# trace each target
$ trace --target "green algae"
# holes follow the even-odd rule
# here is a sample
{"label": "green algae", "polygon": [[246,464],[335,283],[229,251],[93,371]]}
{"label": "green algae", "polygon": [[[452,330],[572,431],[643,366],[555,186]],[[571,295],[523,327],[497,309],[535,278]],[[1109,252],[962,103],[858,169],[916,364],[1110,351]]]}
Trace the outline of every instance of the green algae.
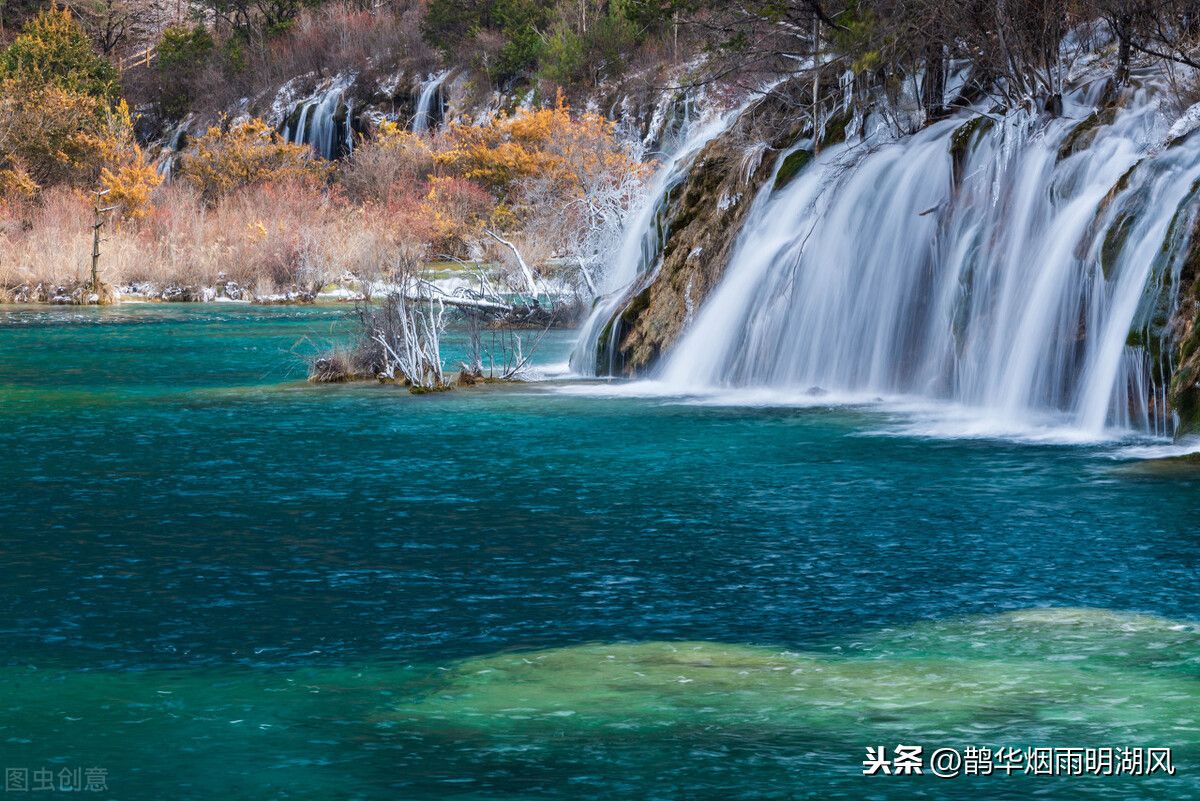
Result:
{"label": "green algae", "polygon": [[[124,671],[0,668],[0,729],[10,737],[10,762],[36,764],[48,753],[73,755],[82,747],[89,762],[125,768],[152,764],[164,774],[139,775],[159,786],[194,786],[232,798],[279,797],[280,787],[293,787],[291,798],[345,797],[365,780],[352,757],[358,750],[402,742],[435,752],[448,747],[468,756],[521,765],[519,752],[566,753],[580,743],[658,749],[679,742],[703,742],[715,747],[758,748],[800,743],[857,756],[865,742],[923,741],[931,744],[1171,745],[1179,765],[1200,756],[1200,630],[1194,623],[1097,609],[1037,609],[924,623],[861,633],[839,646],[800,651],[771,646],[698,641],[589,644],[482,655],[443,665],[386,662],[300,669],[231,668]],[[287,772],[262,770],[263,753]],[[137,734],[113,739],[114,729]]]}
{"label": "green algae", "polygon": [[587,645],[469,659],[451,668],[439,690],[394,708],[397,718],[480,732],[522,731],[544,735],[603,730],[651,735],[680,728],[709,727],[767,737],[789,732],[823,732],[835,738],[870,731],[919,733],[985,731],[1001,740],[1032,728],[1059,728],[1061,737],[1104,736],[1154,740],[1170,732],[1177,741],[1199,746],[1192,709],[1200,708],[1200,685],[1195,674],[1200,654],[1200,635],[1186,623],[1092,610],[1039,610],[1033,612],[919,626],[869,637],[863,646],[835,653],[795,652],[760,646],[705,642],[654,642]]}
{"label": "green algae", "polygon": [[813,159],[813,152],[803,149],[798,149],[786,157],[781,164],[776,174],[773,190],[778,191],[790,184],[793,179],[798,176]]}

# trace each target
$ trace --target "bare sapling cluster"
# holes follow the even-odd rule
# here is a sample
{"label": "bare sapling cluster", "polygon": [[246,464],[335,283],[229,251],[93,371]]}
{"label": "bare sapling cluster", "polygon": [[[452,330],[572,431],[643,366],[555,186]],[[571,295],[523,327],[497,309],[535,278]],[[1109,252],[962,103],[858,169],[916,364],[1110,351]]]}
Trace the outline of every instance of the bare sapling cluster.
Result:
{"label": "bare sapling cluster", "polygon": [[446,384],[442,367],[441,338],[445,325],[445,306],[437,296],[431,296],[426,300],[410,297],[402,290],[387,295],[379,304],[362,306],[359,311],[366,340],[364,344],[378,378],[400,382],[416,390],[433,390],[443,388]]}

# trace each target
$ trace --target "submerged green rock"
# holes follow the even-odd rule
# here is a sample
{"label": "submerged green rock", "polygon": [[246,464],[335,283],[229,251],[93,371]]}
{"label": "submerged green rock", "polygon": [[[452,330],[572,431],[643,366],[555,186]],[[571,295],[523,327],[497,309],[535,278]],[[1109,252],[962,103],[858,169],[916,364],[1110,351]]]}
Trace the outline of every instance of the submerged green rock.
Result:
{"label": "submerged green rock", "polygon": [[438,690],[394,708],[399,719],[486,733],[519,731],[546,736],[610,729],[646,735],[698,727],[725,735],[768,737],[789,732],[851,738],[895,733],[1002,741],[1020,739],[1022,732],[1052,733],[1064,742],[1110,739],[1200,745],[1200,633],[1189,624],[1138,615],[1125,615],[1095,610],[1052,609],[933,624],[880,633],[851,648],[835,653],[800,653],[760,646],[705,642],[657,642],[587,645],[469,659],[452,667]]}
{"label": "submerged green rock", "polygon": [[[0,724],[11,764],[38,764],[58,753],[112,769],[112,785],[128,792],[142,786],[202,788],[207,797],[240,798],[384,797],[367,791],[393,784],[398,764],[417,772],[435,763],[426,797],[445,797],[442,770],[475,778],[486,764],[499,775],[516,775],[564,760],[585,760],[589,775],[612,757],[624,759],[625,769],[645,771],[699,747],[792,759],[819,751],[839,767],[814,778],[830,789],[843,777],[855,780],[865,744],[913,742],[931,746],[1171,746],[1177,766],[1200,759],[1200,631],[1194,623],[1094,609],[1039,609],[905,626],[863,633],[818,651],[795,652],[772,646],[709,642],[652,642],[584,645],[486,655],[440,665],[382,661],[345,667],[178,669],[118,671],[15,667],[0,669]],[[1173,791],[1136,797],[1193,798],[1194,779],[1177,777]]]}

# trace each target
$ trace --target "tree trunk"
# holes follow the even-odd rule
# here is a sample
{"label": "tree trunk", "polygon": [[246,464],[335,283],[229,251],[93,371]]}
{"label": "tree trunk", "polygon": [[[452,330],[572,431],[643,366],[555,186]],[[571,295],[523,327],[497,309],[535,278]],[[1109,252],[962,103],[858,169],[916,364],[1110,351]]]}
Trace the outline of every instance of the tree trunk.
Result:
{"label": "tree trunk", "polygon": [[944,52],[941,43],[929,45],[926,50],[923,94],[927,122],[933,122],[944,118],[947,114],[945,103],[946,79],[946,68]]}
{"label": "tree trunk", "polygon": [[532,305],[537,306],[538,302],[539,287],[533,273],[516,245],[489,229],[484,229],[484,233],[495,241],[509,249],[514,256],[517,262],[531,297],[530,301]]}
{"label": "tree trunk", "polygon": [[1130,66],[1131,50],[1129,24],[1130,20],[1127,14],[1115,21],[1113,26],[1119,42],[1118,55],[1118,62],[1115,75],[1117,86],[1123,86],[1128,82],[1130,74]]}

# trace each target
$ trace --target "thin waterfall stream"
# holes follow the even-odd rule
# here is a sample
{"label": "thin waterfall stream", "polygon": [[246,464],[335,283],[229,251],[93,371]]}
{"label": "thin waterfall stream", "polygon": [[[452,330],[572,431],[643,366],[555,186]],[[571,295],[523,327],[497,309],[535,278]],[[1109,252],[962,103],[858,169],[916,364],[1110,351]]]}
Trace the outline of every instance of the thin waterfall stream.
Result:
{"label": "thin waterfall stream", "polygon": [[450,73],[448,69],[438,73],[429,75],[427,79],[420,85],[416,109],[412,122],[412,132],[417,133],[425,133],[431,130],[441,122],[443,101],[442,87]]}

